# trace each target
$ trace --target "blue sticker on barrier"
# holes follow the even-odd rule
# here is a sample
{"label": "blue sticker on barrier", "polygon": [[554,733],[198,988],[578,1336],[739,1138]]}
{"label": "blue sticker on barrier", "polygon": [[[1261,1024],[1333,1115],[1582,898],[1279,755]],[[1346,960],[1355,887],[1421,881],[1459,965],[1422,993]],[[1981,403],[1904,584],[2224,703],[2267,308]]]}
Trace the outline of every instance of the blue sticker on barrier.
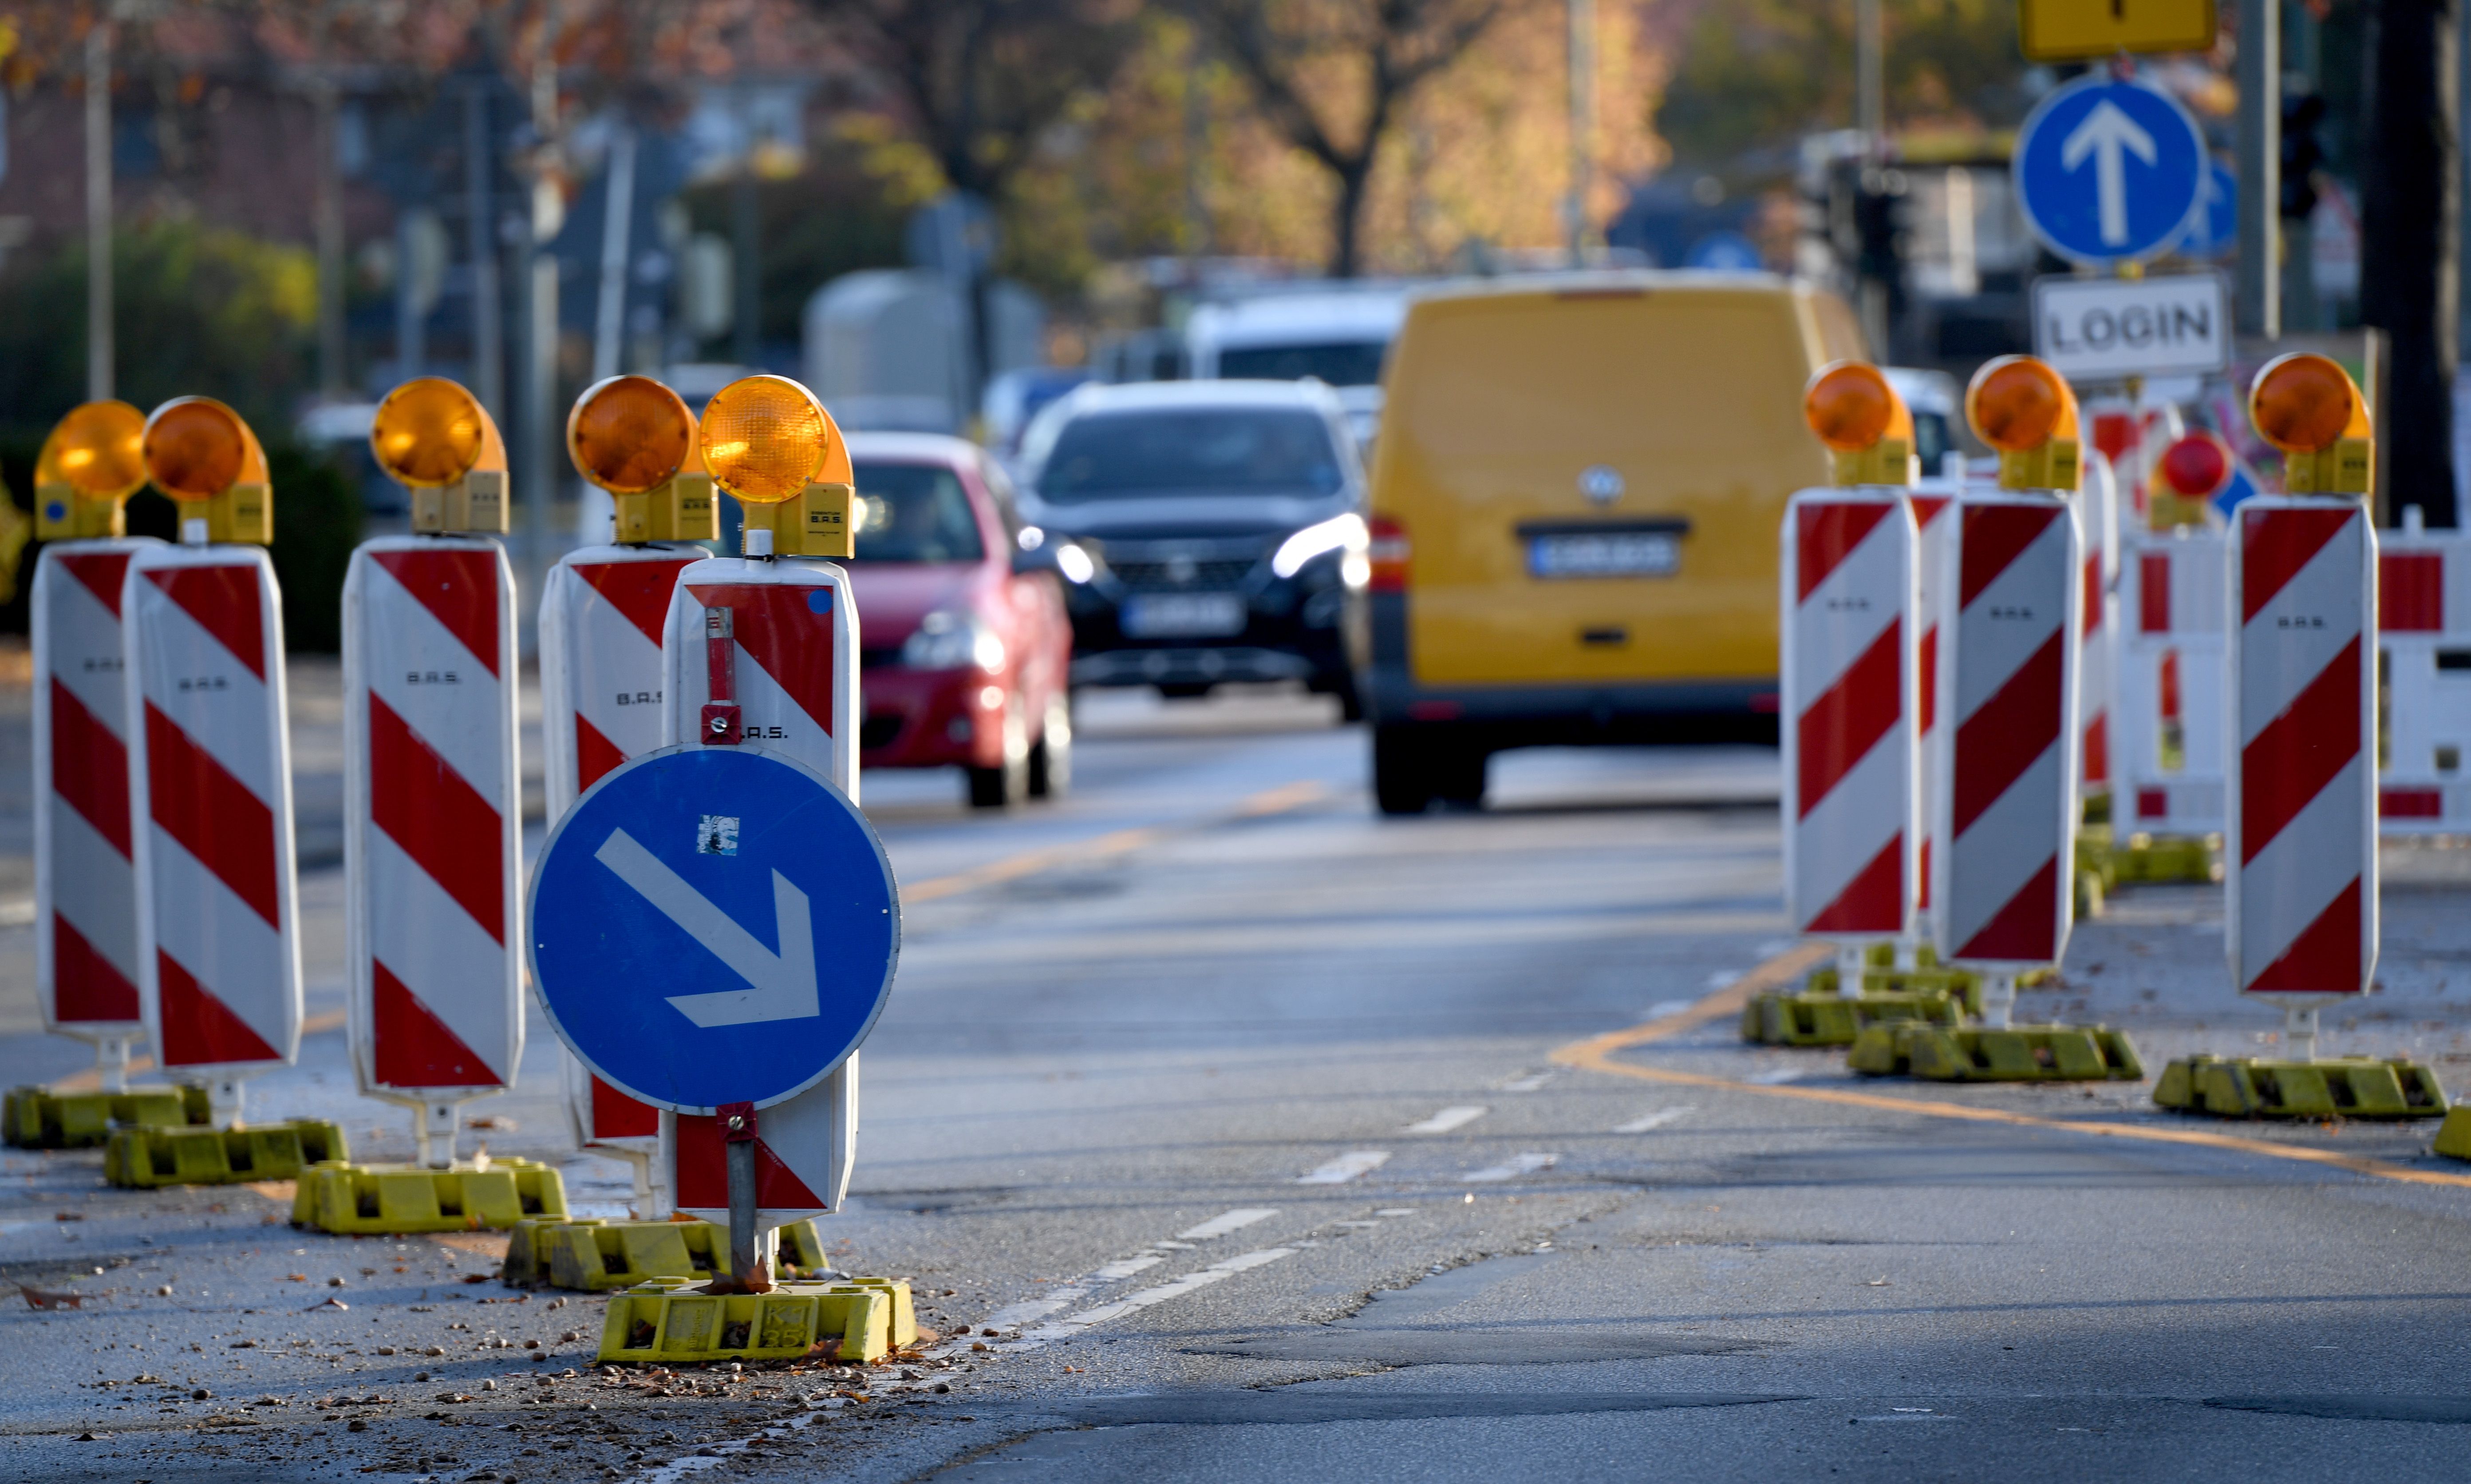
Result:
{"label": "blue sticker on barrier", "polygon": [[558,823],[533,870],[528,924],[532,973],[554,1029],[582,1061],[612,1086],[652,1105],[698,1114],[740,1100],[766,1107],[813,1086],[862,1042],[887,999],[899,947],[898,901],[891,872],[873,830],[840,791],[797,762],[761,749],[687,747],[646,754],[605,776]]}

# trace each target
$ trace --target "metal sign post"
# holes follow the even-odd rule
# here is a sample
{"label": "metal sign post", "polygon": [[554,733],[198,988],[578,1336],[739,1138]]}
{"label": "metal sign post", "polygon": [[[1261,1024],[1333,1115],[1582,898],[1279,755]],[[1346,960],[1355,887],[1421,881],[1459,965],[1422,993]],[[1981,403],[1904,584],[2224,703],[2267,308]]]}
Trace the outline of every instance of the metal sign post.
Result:
{"label": "metal sign post", "polygon": [[165,1072],[204,1083],[218,1125],[239,1121],[243,1078],[256,1071],[295,1061],[302,1012],[285,673],[278,591],[270,557],[251,542],[271,535],[271,503],[262,450],[237,414],[206,398],[183,398],[157,409],[146,423],[145,457],[152,480],[180,501],[183,545],[144,550],[130,557],[122,589],[139,994],[149,1036]]}
{"label": "metal sign post", "polygon": [[123,584],[131,556],[161,542],[126,536],[123,505],[147,478],[141,452],[144,414],[125,403],[108,402],[77,408],[51,433],[38,458],[35,483],[38,530],[47,539],[34,573],[30,605],[34,724],[36,988],[46,1029],[94,1043],[102,1090],[124,1091],[133,1039],[142,1034],[128,762],[129,714],[124,681]]}

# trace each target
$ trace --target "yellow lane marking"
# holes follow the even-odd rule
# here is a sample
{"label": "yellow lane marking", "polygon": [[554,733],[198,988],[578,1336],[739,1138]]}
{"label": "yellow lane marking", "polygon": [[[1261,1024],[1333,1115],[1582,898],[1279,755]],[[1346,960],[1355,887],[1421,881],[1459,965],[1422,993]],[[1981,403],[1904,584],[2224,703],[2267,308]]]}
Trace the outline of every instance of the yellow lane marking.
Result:
{"label": "yellow lane marking", "polygon": [[[100,1072],[96,1069],[90,1068],[51,1083],[51,1090],[59,1095],[94,1092],[101,1090]],[[338,1010],[304,1018],[301,1026],[302,1035],[318,1034],[343,1028],[347,1023],[347,1012]],[[131,1055],[126,1071],[132,1074],[153,1070],[155,1063],[150,1054]]]}
{"label": "yellow lane marking", "polygon": [[1568,1045],[1550,1053],[1554,1062],[1599,1072],[1665,1084],[1714,1089],[1900,1114],[2055,1130],[2089,1136],[2220,1149],[2330,1166],[2402,1183],[2471,1189],[2471,1174],[2433,1170],[2300,1145],[2192,1129],[2168,1128],[2093,1119],[2068,1119],[1930,1099],[1786,1084],[1757,1084],[1728,1077],[1643,1066],[1613,1059],[1618,1051],[1664,1039],[1720,1018],[1737,1015],[1752,996],[1785,984],[1831,955],[1826,945],[1800,947],[1763,962],[1733,985],[1694,1004],[1689,1010]]}
{"label": "yellow lane marking", "polygon": [[1034,875],[1060,866],[1085,864],[1118,858],[1179,835],[1237,819],[1259,817],[1288,812],[1329,796],[1330,787],[1317,781],[1298,781],[1252,795],[1228,812],[1184,827],[1144,827],[1116,831],[1090,839],[1026,852],[974,868],[901,886],[904,903],[914,903],[950,897]]}

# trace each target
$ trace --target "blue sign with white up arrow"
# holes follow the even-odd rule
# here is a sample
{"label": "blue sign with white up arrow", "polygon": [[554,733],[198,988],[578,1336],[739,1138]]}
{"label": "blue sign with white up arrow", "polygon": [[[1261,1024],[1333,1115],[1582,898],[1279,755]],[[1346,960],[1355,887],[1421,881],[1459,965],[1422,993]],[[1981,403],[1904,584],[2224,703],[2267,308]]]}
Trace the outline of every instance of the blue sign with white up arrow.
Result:
{"label": "blue sign with white up arrow", "polygon": [[817,1084],[864,1039],[887,1000],[898,953],[899,910],[893,877],[875,833],[844,794],[794,760],[757,748],[685,746],[645,754],[604,776],[557,822],[533,871],[527,929],[534,981],[559,1038],[605,1082],[643,1101],[687,1114],[711,1114],[729,1102],[769,1106]]}
{"label": "blue sign with white up arrow", "polygon": [[2099,266],[2148,259],[2171,248],[2189,228],[2207,180],[2209,161],[2195,119],[2179,103],[2151,85],[2091,77],[2056,89],[2036,107],[2020,130],[2012,171],[2026,222],[2054,251],[2073,261]]}

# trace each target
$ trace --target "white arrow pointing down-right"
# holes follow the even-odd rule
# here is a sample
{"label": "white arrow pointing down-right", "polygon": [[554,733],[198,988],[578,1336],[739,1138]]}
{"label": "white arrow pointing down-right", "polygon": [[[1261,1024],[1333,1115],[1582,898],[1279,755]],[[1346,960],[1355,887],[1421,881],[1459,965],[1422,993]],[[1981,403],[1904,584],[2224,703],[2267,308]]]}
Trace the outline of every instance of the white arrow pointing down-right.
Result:
{"label": "white arrow pointing down-right", "polygon": [[809,898],[777,870],[771,873],[780,954],[769,953],[751,934],[623,830],[613,830],[594,857],[748,983],[745,989],[668,998],[667,1001],[701,1029],[816,1017],[820,1012]]}

